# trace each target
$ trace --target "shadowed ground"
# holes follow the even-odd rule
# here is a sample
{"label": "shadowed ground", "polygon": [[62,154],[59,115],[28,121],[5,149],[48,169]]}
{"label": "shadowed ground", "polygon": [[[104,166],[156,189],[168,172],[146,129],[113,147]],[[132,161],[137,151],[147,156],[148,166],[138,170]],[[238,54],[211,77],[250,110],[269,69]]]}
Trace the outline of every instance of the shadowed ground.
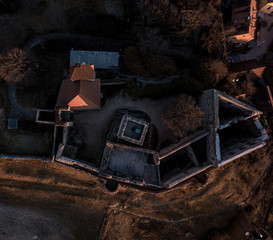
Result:
{"label": "shadowed ground", "polygon": [[4,204],[0,204],[0,240],[7,240],[14,239],[18,240],[33,239],[42,239],[46,240],[53,239],[59,240],[64,239],[72,239],[72,234],[70,228],[71,226],[57,218],[58,217],[48,215],[45,211],[33,210],[25,209]]}

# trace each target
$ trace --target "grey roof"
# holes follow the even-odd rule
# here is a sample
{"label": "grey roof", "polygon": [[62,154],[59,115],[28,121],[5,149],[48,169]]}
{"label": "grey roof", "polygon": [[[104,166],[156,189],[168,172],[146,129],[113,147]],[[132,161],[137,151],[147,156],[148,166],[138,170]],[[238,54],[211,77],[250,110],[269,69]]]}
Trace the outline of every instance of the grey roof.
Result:
{"label": "grey roof", "polygon": [[100,69],[117,69],[119,64],[119,53],[117,52],[92,51],[74,50],[70,50],[70,66],[74,65],[74,64],[78,63],[82,64],[95,65],[95,68]]}
{"label": "grey roof", "polygon": [[115,146],[112,149],[112,154],[111,154],[108,168],[113,171],[121,172],[122,173],[132,175],[138,177],[143,177],[145,168],[145,164],[147,160],[148,156],[148,153],[139,151],[135,151],[131,149],[122,148]]}

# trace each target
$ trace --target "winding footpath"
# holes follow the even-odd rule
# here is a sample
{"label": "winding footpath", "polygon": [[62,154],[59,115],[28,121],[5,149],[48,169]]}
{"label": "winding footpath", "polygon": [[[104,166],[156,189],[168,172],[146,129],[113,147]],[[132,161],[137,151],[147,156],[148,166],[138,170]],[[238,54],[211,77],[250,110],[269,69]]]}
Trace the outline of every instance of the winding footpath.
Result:
{"label": "winding footpath", "polygon": [[16,92],[16,83],[14,82],[10,82],[8,85],[8,94],[9,100],[11,105],[10,118],[19,118],[23,115],[34,120],[36,115],[36,111],[32,110],[22,106],[18,103]]}
{"label": "winding footpath", "polygon": [[126,46],[126,45],[135,44],[133,41],[129,40],[124,40],[118,39],[120,40],[114,39],[110,39],[102,37],[93,36],[76,34],[65,32],[62,32],[58,33],[52,33],[43,35],[36,38],[30,41],[24,46],[24,50],[28,51],[35,47],[36,46],[47,41],[60,40],[73,41],[77,40],[80,41],[93,42],[94,44],[98,43],[100,44],[104,44],[109,48],[114,48],[112,47],[120,48]]}

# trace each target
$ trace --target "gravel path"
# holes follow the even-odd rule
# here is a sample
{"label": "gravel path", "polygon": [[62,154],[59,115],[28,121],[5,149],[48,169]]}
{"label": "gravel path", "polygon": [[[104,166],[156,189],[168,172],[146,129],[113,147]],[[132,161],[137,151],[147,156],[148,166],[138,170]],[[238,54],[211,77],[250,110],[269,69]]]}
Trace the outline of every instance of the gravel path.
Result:
{"label": "gravel path", "polygon": [[36,115],[36,112],[30,109],[24,107],[19,104],[17,99],[16,90],[16,83],[12,82],[10,82],[8,86],[8,95],[11,105],[10,117],[13,118],[19,118],[23,115],[30,118],[34,120]]}

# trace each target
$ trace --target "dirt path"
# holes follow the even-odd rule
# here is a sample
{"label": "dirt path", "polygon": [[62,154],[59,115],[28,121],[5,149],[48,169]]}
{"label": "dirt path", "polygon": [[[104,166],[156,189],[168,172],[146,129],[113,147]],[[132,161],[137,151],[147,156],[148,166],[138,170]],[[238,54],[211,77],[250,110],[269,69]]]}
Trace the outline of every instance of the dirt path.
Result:
{"label": "dirt path", "polygon": [[[165,193],[144,192],[133,188],[121,187],[116,195],[105,194],[100,180],[87,174],[59,164],[33,161],[0,160],[0,203],[20,206],[26,209],[38,210],[43,215],[56,219],[56,225],[59,221],[67,223],[63,226],[74,226],[70,228],[73,239],[98,239],[103,223],[111,209],[120,209],[124,211],[113,215],[109,221],[109,226],[125,225],[117,231],[111,228],[106,230],[108,239],[144,239],[148,236],[152,239],[201,239],[211,229],[228,225],[232,219],[238,212],[233,210],[251,193],[254,186],[266,167],[269,159],[262,156],[264,151],[259,151],[249,157],[240,159],[229,165],[213,170],[209,174],[209,184],[203,185],[193,180],[188,181]],[[161,223],[153,219],[161,219]]]}
{"label": "dirt path", "polygon": [[23,106],[18,103],[16,91],[16,83],[14,82],[10,82],[8,85],[8,94],[9,100],[11,104],[11,108],[10,117],[13,118],[20,118],[21,115],[23,115],[32,119],[33,120],[35,119],[36,113],[36,112]]}

